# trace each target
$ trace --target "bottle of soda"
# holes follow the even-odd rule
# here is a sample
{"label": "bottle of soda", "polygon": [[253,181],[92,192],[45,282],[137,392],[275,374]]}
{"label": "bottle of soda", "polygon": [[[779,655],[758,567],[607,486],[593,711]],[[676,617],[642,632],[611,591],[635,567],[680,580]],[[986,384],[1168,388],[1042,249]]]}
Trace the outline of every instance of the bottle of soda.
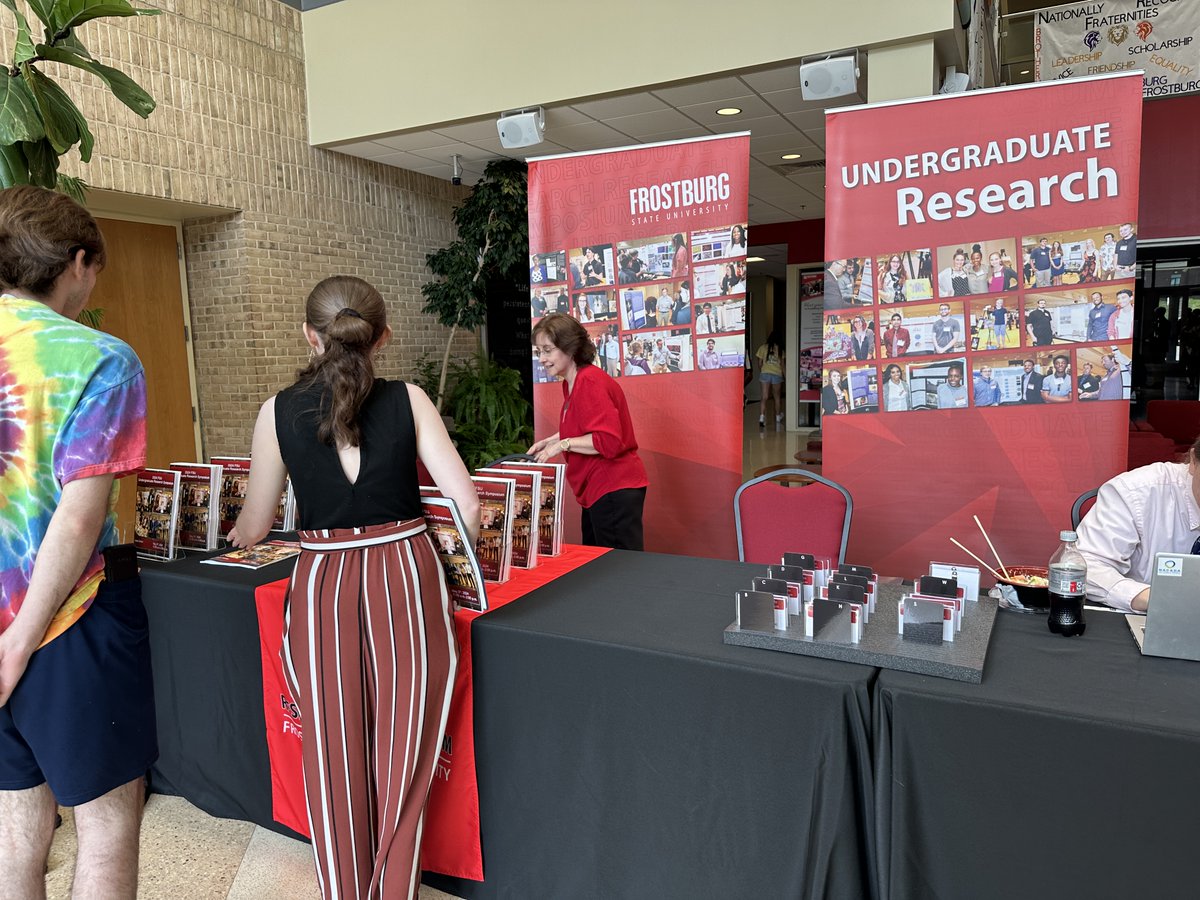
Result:
{"label": "bottle of soda", "polygon": [[1084,616],[1084,602],[1086,590],[1086,562],[1076,545],[1077,537],[1075,531],[1060,531],[1060,546],[1049,561],[1049,585],[1050,607],[1048,626],[1050,631],[1065,636],[1083,635],[1086,627]]}

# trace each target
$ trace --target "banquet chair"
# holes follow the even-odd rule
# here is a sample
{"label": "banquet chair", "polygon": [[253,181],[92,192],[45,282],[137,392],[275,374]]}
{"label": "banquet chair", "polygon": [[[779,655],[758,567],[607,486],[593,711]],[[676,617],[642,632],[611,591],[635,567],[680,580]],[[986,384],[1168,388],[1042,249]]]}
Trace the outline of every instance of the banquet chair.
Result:
{"label": "banquet chair", "polygon": [[[853,499],[845,487],[808,469],[780,468],[743,483],[734,494],[734,509],[739,561],[772,564],[780,562],[784,552],[803,552],[844,562],[853,508]],[[788,486],[801,479],[809,483],[796,487]]]}
{"label": "banquet chair", "polygon": [[1080,523],[1086,512],[1091,506],[1098,493],[1098,489],[1092,489],[1083,493],[1074,501],[1071,511],[1071,521],[1073,530],[1077,530]]}
{"label": "banquet chair", "polygon": [[503,456],[487,463],[484,468],[494,467],[504,462],[510,461],[531,462],[536,462],[536,458],[531,455],[523,453],[516,453]]}

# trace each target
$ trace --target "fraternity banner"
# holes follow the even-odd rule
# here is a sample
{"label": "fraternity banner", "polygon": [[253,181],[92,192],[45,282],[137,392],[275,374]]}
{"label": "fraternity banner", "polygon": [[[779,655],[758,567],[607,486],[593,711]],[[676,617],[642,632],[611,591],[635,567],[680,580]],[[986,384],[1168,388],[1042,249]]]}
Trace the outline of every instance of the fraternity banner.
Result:
{"label": "fraternity banner", "polygon": [[849,559],[897,576],[921,574],[931,561],[969,561],[949,541],[953,537],[991,558],[972,518],[977,514],[1007,565],[1045,565],[1076,497],[1126,469],[1142,93],[1139,73],[964,93],[836,111],[827,114],[827,265],[822,403],[825,475],[847,486],[855,503]]}
{"label": "fraternity banner", "polygon": [[823,348],[822,340],[823,273],[818,271],[800,273],[799,300],[800,304],[798,320],[799,334],[797,345],[799,349],[799,362],[797,376],[798,402],[817,403],[820,399],[820,382]]}
{"label": "fraternity banner", "polygon": [[[641,456],[650,477],[644,516],[647,550],[734,559],[736,555],[731,499],[742,478],[742,423],[746,360],[747,300],[746,278],[749,136],[742,134],[529,160],[528,178],[532,322],[551,312],[569,313],[583,325],[595,345],[596,365],[618,382],[627,400]],[[562,385],[549,376],[533,354],[535,431],[538,439],[557,432],[564,401]],[[579,539],[579,507],[565,502],[567,539]]]}
{"label": "fraternity banner", "polygon": [[1144,96],[1148,98],[1176,95],[1200,90],[1200,4],[1190,0],[1104,0],[1050,7],[1034,13],[1035,78],[1043,81],[1144,69]]}

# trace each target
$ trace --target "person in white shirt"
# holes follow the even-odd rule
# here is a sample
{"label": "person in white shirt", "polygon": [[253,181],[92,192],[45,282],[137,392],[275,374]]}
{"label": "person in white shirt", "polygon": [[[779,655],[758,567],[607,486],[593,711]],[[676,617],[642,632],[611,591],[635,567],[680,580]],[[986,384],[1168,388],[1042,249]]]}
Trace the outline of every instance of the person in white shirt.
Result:
{"label": "person in white shirt", "polygon": [[711,303],[704,303],[702,309],[702,313],[698,316],[696,324],[696,334],[709,334],[718,333],[720,329],[718,318],[714,315]]}
{"label": "person in white shirt", "polygon": [[1087,599],[1127,612],[1145,612],[1150,599],[1150,582],[1157,552],[1200,553],[1200,438],[1196,439],[1184,463],[1156,463],[1121,474],[1101,486],[1095,504],[1078,526],[1078,546],[1087,563]]}

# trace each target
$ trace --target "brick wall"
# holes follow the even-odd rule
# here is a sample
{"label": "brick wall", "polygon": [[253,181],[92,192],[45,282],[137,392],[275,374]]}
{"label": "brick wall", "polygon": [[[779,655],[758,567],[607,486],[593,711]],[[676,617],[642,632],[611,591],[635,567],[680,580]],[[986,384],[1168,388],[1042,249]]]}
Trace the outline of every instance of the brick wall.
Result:
{"label": "brick wall", "polygon": [[[422,354],[440,355],[448,332],[420,311],[425,255],[454,239],[451,210],[467,191],[440,180],[308,146],[300,13],[275,0],[149,0],[163,15],[86,23],[77,35],[99,61],[124,70],[152,94],[159,107],[145,122],[116,101],[92,76],[65,66],[44,66],[71,94],[91,125],[97,141],[91,164],[83,167],[72,154],[62,168],[98,188],[237,209],[237,215],[184,222],[185,254],[204,451],[208,455],[247,453],[257,408],[266,396],[289,383],[308,353],[299,330],[306,292],[321,278],[335,273],[361,275],[384,294],[395,336],[378,361],[380,375],[405,378]],[[11,54],[13,32],[10,13],[0,8],[5,54]],[[469,353],[474,339],[467,336],[455,348]]]}

